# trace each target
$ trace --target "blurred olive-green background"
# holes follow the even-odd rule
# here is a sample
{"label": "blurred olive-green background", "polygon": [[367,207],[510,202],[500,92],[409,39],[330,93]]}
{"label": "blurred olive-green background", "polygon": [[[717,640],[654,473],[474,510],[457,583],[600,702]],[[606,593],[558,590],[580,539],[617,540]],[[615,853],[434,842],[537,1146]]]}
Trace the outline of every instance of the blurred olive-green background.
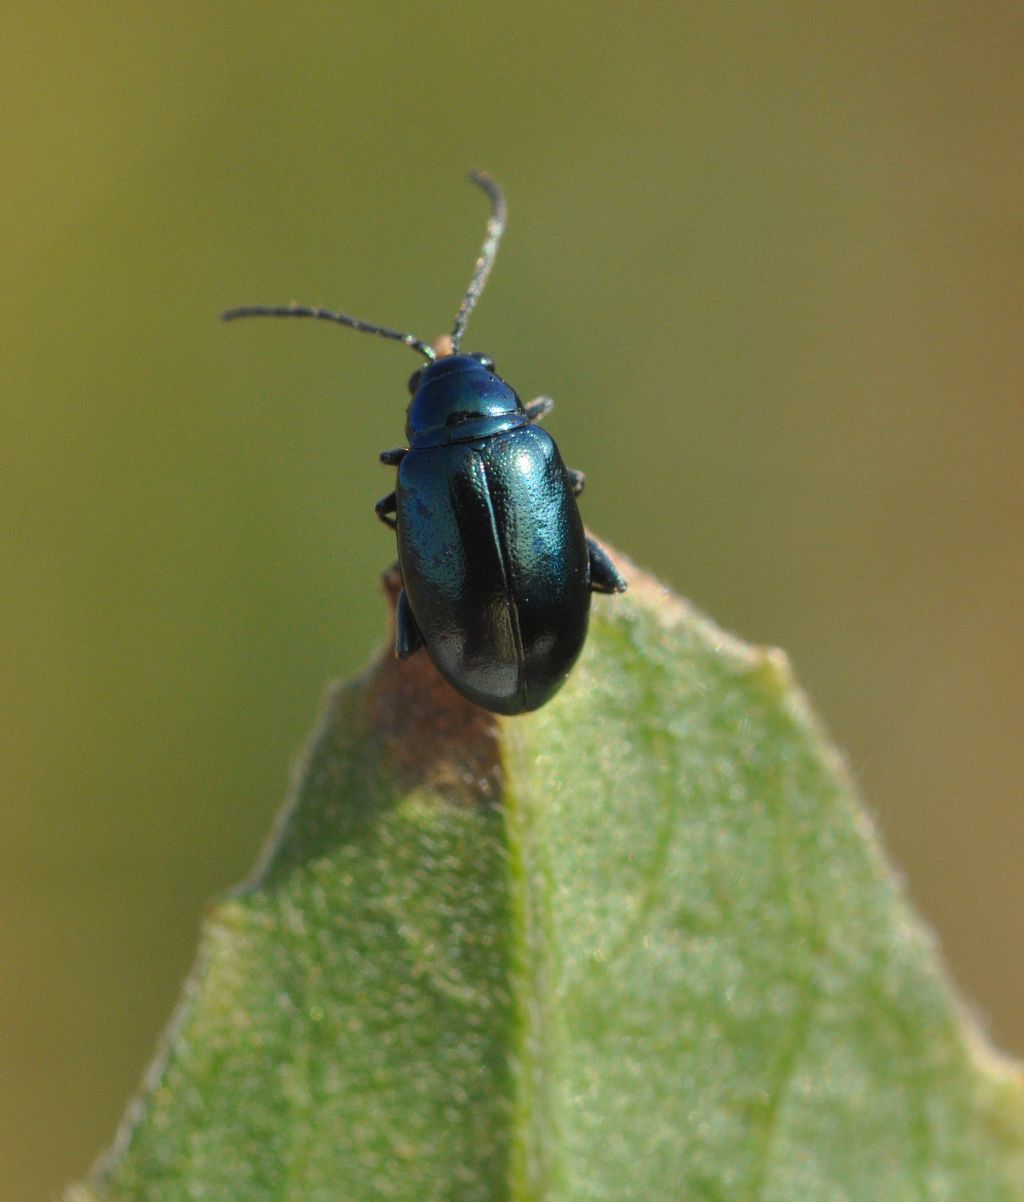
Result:
{"label": "blurred olive-green background", "polygon": [[0,799],[0,1198],[51,1199],[109,1141],[190,965],[203,900],[245,874],[267,830],[328,678],[357,672],[386,634],[377,578],[394,546],[371,509],[392,478],[375,456],[401,440],[406,380],[417,361],[403,348],[324,325],[261,322],[224,328],[215,317],[227,305],[302,299],[434,337],[449,328],[481,239],[487,205],[463,180],[467,167],[486,166],[510,194],[510,230],[466,345],[487,350],[524,397],[550,391],[559,405],[548,426],[571,464],[589,473],[583,514],[591,527],[747,639],[783,645],[862,784],[889,847],[969,999],[1002,1045],[1022,1052],[1022,550],[1022,24],[1019,4],[515,4],[11,4],[6,12],[3,78],[0,323],[3,400],[0,550],[3,793]]}

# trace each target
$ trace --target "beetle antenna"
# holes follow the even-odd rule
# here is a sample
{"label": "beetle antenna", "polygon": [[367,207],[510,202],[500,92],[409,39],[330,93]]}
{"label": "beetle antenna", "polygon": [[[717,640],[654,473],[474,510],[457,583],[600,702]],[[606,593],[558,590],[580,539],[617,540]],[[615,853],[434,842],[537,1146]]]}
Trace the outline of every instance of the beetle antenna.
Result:
{"label": "beetle antenna", "polygon": [[487,173],[480,171],[471,171],[468,178],[487,194],[491,203],[491,213],[487,224],[485,238],[467,291],[459,308],[451,338],[452,354],[458,354],[463,334],[470,316],[483,290],[495,259],[498,246],[506,225],[507,207],[504,195],[500,187]]}
{"label": "beetle antenna", "polygon": [[373,334],[403,343],[429,360],[434,360],[437,356],[433,348],[412,334],[401,333],[392,329],[369,323],[345,314],[316,307],[308,307],[292,304],[285,306],[247,306],[231,309],[221,315],[222,320],[227,321],[256,316],[313,318],[334,322],[362,332]]}

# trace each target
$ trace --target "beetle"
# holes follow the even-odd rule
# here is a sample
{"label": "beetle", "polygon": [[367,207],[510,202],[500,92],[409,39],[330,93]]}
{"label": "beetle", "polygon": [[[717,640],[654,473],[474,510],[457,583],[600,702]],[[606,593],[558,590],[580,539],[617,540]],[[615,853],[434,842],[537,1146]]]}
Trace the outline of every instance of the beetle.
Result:
{"label": "beetle", "polygon": [[469,701],[498,714],[513,715],[537,709],[555,694],[570,673],[586,639],[591,592],[616,593],[628,587],[604,550],[584,530],[576,500],[584,485],[583,473],[566,468],[553,439],[538,425],[555,403],[544,395],[526,404],[498,374],[490,356],[460,351],[464,330],[489,275],[508,217],[502,189],[485,172],[472,172],[469,177],[489,198],[490,210],[485,239],[450,338],[449,354],[414,337],[331,310],[302,306],[246,306],[226,311],[224,321],[253,316],[307,317],[329,321],[406,344],[428,361],[410,377],[406,429],[408,445],[382,452],[380,461],[397,468],[396,488],[376,504],[377,517],[396,532],[401,587],[396,604],[395,654],[405,660],[423,647],[444,678]]}

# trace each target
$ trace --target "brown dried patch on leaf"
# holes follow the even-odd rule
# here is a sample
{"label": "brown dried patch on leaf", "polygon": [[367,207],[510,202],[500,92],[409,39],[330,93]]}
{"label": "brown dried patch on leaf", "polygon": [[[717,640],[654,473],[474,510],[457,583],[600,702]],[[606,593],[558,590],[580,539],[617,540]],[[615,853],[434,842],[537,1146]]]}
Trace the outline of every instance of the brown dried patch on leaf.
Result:
{"label": "brown dried patch on leaf", "polygon": [[[425,788],[439,793],[456,805],[495,804],[501,797],[501,776],[498,743],[498,717],[464,699],[443,679],[423,649],[403,662],[387,651],[375,666],[366,692],[369,723],[384,744],[402,788]],[[391,608],[392,620],[401,582],[396,567],[385,573],[382,583]]]}

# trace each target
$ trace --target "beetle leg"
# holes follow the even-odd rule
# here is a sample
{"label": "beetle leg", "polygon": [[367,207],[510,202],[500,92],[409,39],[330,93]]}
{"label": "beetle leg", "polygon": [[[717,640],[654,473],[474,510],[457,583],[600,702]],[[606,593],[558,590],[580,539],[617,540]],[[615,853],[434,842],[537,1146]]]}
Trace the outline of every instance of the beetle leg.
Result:
{"label": "beetle leg", "polygon": [[553,410],[555,403],[552,397],[546,396],[540,396],[530,402],[524,407],[529,421],[534,422],[541,422]]}
{"label": "beetle leg", "polygon": [[571,490],[574,496],[578,496],[583,490],[586,478],[584,472],[574,469],[567,469],[567,473]]}
{"label": "beetle leg", "polygon": [[627,588],[627,582],[619,573],[603,548],[594,540],[588,537],[587,541],[589,551],[591,590],[596,592],[607,593],[624,592]]}
{"label": "beetle leg", "polygon": [[408,452],[408,448],[394,448],[380,452],[380,460],[383,464],[393,466],[398,465]]}
{"label": "beetle leg", "polygon": [[395,654],[399,659],[404,660],[413,655],[422,645],[422,638],[414,619],[406,593],[403,588],[399,593],[396,605],[395,617],[396,631]]}
{"label": "beetle leg", "polygon": [[396,513],[397,505],[396,492],[392,492],[377,502],[375,506],[375,512],[378,518],[384,523],[395,530],[397,524],[395,518],[389,515]]}

